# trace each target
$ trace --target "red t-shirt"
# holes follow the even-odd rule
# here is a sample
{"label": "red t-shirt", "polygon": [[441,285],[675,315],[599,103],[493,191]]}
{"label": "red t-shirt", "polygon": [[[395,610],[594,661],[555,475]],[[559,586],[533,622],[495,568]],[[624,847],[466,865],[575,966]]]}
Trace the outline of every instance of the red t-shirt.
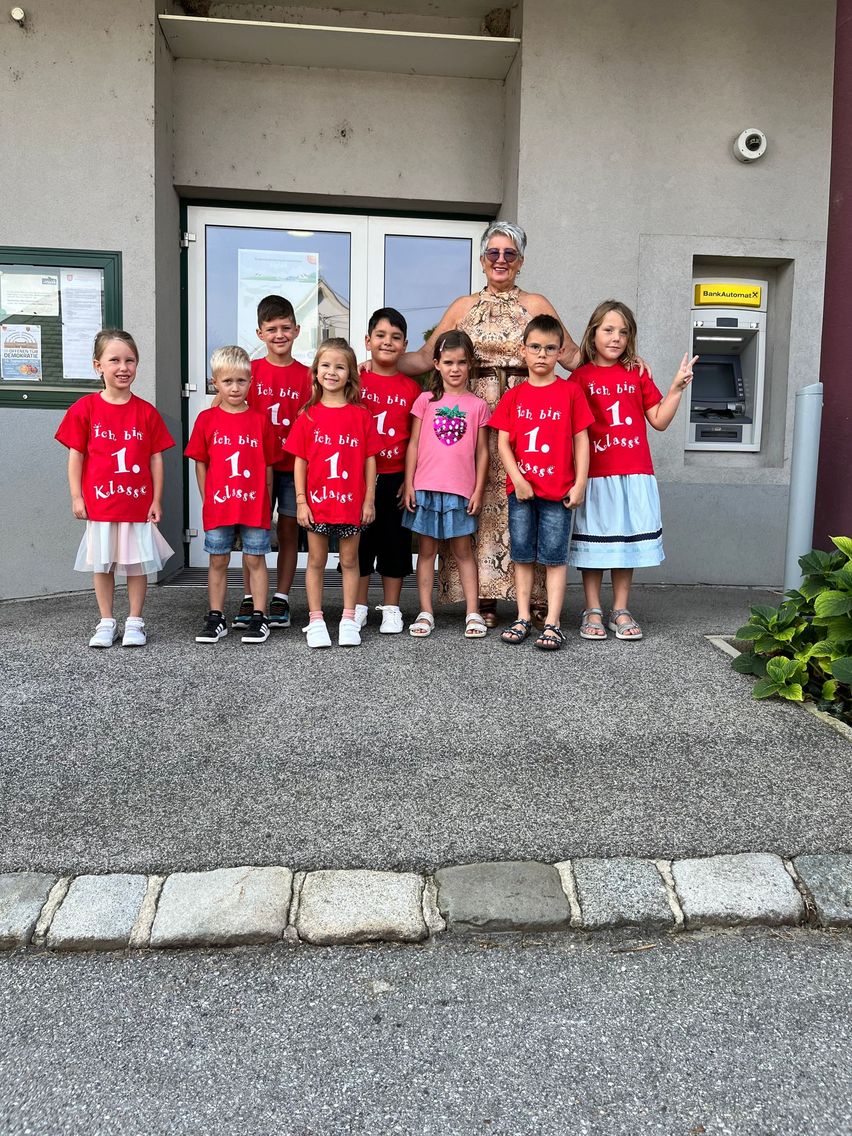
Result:
{"label": "red t-shirt", "polygon": [[[574,485],[573,436],[592,425],[594,418],[581,389],[576,384],[557,378],[547,386],[533,386],[528,380],[506,391],[489,419],[489,427],[508,432],[511,447],[521,473],[531,485],[536,496],[551,501],[562,500]],[[507,475],[506,488],[508,493],[515,491],[511,480]]]}
{"label": "red t-shirt", "polygon": [[383,447],[376,456],[378,473],[400,472],[404,469],[406,452],[411,430],[411,409],[422,389],[414,379],[400,374],[381,376],[366,370],[361,376],[361,400],[373,416]]}
{"label": "red t-shirt", "polygon": [[267,529],[271,523],[271,506],[266,479],[267,467],[273,463],[279,452],[277,439],[268,419],[259,411],[251,408],[236,414],[214,407],[199,413],[184,455],[207,466],[202,518],[205,531],[236,524]]}
{"label": "red t-shirt", "polygon": [[83,454],[82,490],[87,516],[91,521],[146,522],[153,498],[153,483],[150,467],[150,458],[175,444],[157,410],[148,402],[132,394],[128,402],[117,404],[107,402],[98,391],[81,398],[68,409],[55,435],[62,444]]}
{"label": "red t-shirt", "polygon": [[367,459],[379,453],[382,443],[369,410],[360,404],[349,404],[339,407],[328,407],[318,403],[305,410],[296,420],[286,443],[288,452],[307,461],[307,502],[316,523],[359,525],[366,491],[365,468]]}
{"label": "red t-shirt", "polygon": [[273,365],[265,357],[253,360],[251,365],[253,381],[246,398],[250,406],[268,415],[278,441],[277,457],[272,467],[277,470],[288,471],[293,470],[294,458],[283,449],[290,430],[300,410],[310,398],[312,379],[310,369],[297,360],[284,367]]}
{"label": "red t-shirt", "polygon": [[653,466],[646,433],[645,411],[661,401],[663,396],[648,373],[639,376],[638,370],[627,371],[619,362],[606,368],[589,362],[574,370],[572,378],[585,392],[595,420],[590,429],[590,477],[637,474],[653,474]]}

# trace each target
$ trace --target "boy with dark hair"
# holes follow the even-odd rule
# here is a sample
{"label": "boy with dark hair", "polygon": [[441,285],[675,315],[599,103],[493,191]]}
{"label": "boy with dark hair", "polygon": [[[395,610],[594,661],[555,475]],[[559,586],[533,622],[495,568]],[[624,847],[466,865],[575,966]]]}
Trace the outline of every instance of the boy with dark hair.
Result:
{"label": "boy with dark hair", "polygon": [[557,651],[566,640],[559,626],[566,585],[566,567],[575,508],[584,500],[589,464],[588,428],[595,421],[579,384],[559,379],[554,370],[565,337],[561,322],[548,314],[533,318],[525,328],[522,352],[529,371],[528,379],[505,393],[487,424],[498,431],[498,453],[507,473],[510,549],[515,568],[518,617],[501,635],[505,643],[518,644],[529,636],[531,628],[530,600],[536,563],[545,566],[548,611],[545,626],[535,645],[542,650]]}
{"label": "boy with dark hair", "polygon": [[[273,294],[262,298],[257,307],[257,335],[267,348],[265,357],[252,360],[251,367],[253,381],[248,397],[249,405],[268,416],[278,442],[278,452],[273,468],[272,502],[278,513],[277,526],[278,549],[275,592],[270,604],[268,621],[270,628],[287,628],[290,624],[289,593],[295,573],[298,547],[298,531],[293,473],[294,458],[284,451],[284,444],[298,412],[310,397],[311,377],[309,368],[293,358],[293,346],[300,332],[293,306],[287,298]],[[244,597],[233,625],[248,624],[253,607],[247,570],[244,566]]]}
{"label": "boy with dark hair", "polygon": [[382,577],[383,594],[381,634],[397,634],[403,631],[403,619],[399,605],[403,578],[412,571],[410,531],[402,526],[401,497],[403,489],[406,451],[411,430],[410,410],[421,391],[420,385],[413,379],[399,373],[397,363],[407,348],[407,323],[401,312],[386,306],[374,312],[369,321],[365,343],[370,356],[368,367],[361,375],[361,400],[373,416],[384,447],[376,456],[377,473],[374,521],[362,532],[359,545],[360,582],[355,617],[360,628],[366,624],[368,613],[368,590],[370,577],[375,568]]}

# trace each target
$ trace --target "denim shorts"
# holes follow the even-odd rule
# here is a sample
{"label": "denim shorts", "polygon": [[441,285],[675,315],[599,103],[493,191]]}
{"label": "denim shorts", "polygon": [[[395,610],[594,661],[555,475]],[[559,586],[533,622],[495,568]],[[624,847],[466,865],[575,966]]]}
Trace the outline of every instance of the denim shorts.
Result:
{"label": "denim shorts", "polygon": [[269,529],[242,525],[225,525],[205,532],[204,547],[205,552],[212,555],[225,555],[233,551],[236,531],[240,532],[243,553],[258,556],[266,556],[271,550]]}
{"label": "denim shorts", "polygon": [[297,517],[296,495],[293,472],[273,469],[272,505],[277,505],[278,516]]}
{"label": "denim shorts", "polygon": [[546,566],[566,565],[575,511],[566,508],[561,500],[551,501],[536,497],[528,500],[518,501],[514,492],[508,495],[510,547],[512,561],[523,564],[536,563]]}

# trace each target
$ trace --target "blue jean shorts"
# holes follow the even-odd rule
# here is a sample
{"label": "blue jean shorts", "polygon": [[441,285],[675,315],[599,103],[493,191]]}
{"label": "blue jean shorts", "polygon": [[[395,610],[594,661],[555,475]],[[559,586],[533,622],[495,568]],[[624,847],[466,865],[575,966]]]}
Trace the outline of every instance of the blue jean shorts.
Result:
{"label": "blue jean shorts", "polygon": [[273,504],[277,506],[278,516],[297,517],[297,511],[294,475],[292,471],[273,470],[273,479],[272,496]]}
{"label": "blue jean shorts", "polygon": [[508,495],[510,547],[512,561],[522,564],[536,563],[546,566],[560,566],[566,564],[574,520],[574,510],[566,509],[561,500],[551,501],[536,497],[528,500],[518,501],[514,492]]}
{"label": "blue jean shorts", "polygon": [[226,525],[205,532],[204,547],[205,552],[212,555],[223,555],[231,553],[234,548],[235,535],[238,530],[242,541],[242,551],[248,555],[261,556],[267,555],[271,550],[269,529],[242,525]]}

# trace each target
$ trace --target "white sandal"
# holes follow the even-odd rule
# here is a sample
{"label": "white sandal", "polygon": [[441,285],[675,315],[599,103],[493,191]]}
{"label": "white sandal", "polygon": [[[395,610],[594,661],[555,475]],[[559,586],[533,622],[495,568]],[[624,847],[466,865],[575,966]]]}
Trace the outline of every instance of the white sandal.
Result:
{"label": "white sandal", "polygon": [[468,639],[478,639],[486,636],[487,632],[487,625],[485,620],[479,612],[473,612],[466,615],[465,624],[464,637]]}
{"label": "white sandal", "polygon": [[[637,641],[641,640],[643,636],[640,626],[633,618],[628,609],[612,609],[609,614],[608,619],[608,628],[614,632],[617,639],[624,641]],[[620,624],[617,622],[618,618],[626,615],[628,618],[626,622]],[[635,629],[637,633],[631,634],[624,634],[628,631]]]}
{"label": "white sandal", "polygon": [[429,637],[434,629],[435,623],[433,615],[424,611],[419,613],[415,621],[409,627],[409,634],[414,637],[421,638]]}

